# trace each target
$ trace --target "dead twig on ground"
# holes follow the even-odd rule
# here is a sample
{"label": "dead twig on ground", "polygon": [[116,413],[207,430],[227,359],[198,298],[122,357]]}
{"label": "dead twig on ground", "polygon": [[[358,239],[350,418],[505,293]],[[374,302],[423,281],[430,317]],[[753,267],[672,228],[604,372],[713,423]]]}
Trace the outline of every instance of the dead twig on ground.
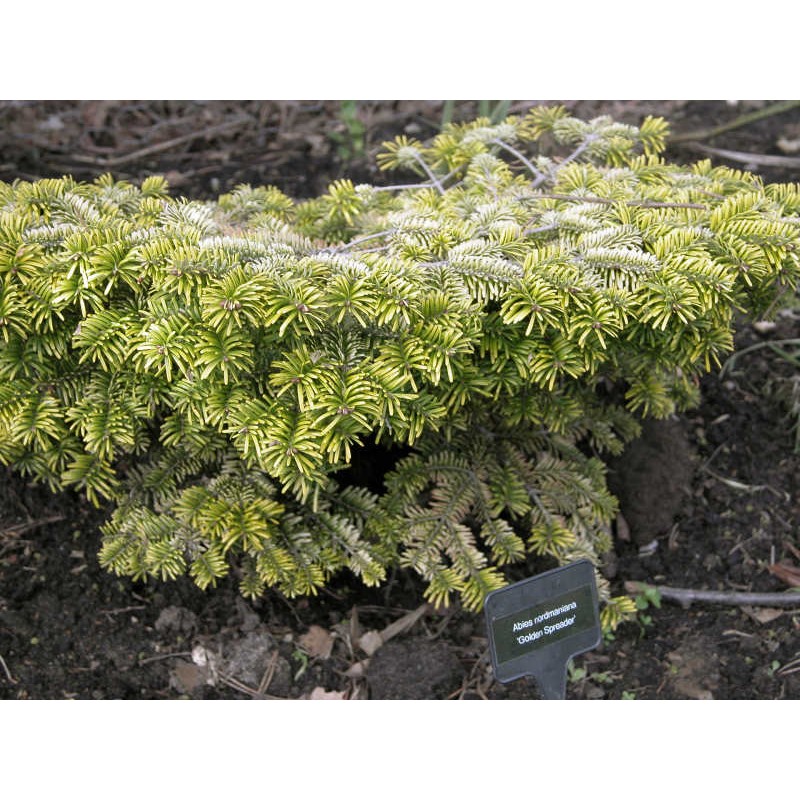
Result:
{"label": "dead twig on ground", "polygon": [[218,125],[199,129],[165,141],[145,147],[129,153],[108,158],[98,158],[76,154],[72,156],[73,160],[82,163],[90,164],[100,168],[108,168],[121,166],[155,154],[160,153],[191,142],[199,138],[209,138],[213,136],[228,132],[253,121],[250,117],[246,116],[233,119]]}
{"label": "dead twig on ground", "polygon": [[26,523],[21,523],[0,529],[0,538],[17,536],[22,533],[45,525],[61,521],[67,518],[63,515],[56,515],[36,520],[32,520]]}
{"label": "dead twig on ground", "polygon": [[641,594],[648,591],[657,591],[662,598],[680,603],[684,608],[688,608],[693,602],[700,602],[716,604],[737,606],[741,605],[775,607],[783,607],[800,606],[800,592],[766,593],[740,592],[731,592],[708,590],[702,590],[645,584],[638,582],[625,582],[625,590],[632,594]]}
{"label": "dead twig on ground", "polygon": [[724,477],[704,465],[700,467],[699,471],[703,472],[731,488],[749,493],[753,493],[761,491],[768,491],[780,498],[786,500],[790,499],[786,493],[782,493],[770,486],[765,484],[746,484],[742,482]]}
{"label": "dead twig on ground", "polygon": [[17,684],[17,680],[14,679],[10,672],[2,655],[0,655],[0,665],[5,673],[8,680],[11,684]]}
{"label": "dead twig on ground", "polygon": [[218,672],[218,676],[221,682],[226,685],[255,699],[261,699],[280,700],[287,699],[278,696],[262,693],[233,677],[222,672]]}
{"label": "dead twig on ground", "polygon": [[745,164],[750,164],[759,166],[789,168],[800,168],[800,157],[745,152],[716,148],[701,144],[697,142],[692,142],[685,145],[688,149],[708,155],[712,155],[729,160]]}
{"label": "dead twig on ground", "polygon": [[786,676],[796,672],[800,672],[800,656],[787,663],[775,671],[775,675]]}
{"label": "dead twig on ground", "polygon": [[257,691],[259,695],[265,695],[270,685],[276,669],[279,652],[276,649],[273,654],[263,677],[260,683]]}
{"label": "dead twig on ground", "polygon": [[181,652],[162,654],[140,659],[138,663],[139,666],[156,661],[179,657],[184,658],[193,656],[190,650],[189,652]]}
{"label": "dead twig on ground", "polygon": [[672,135],[669,139],[670,144],[693,142],[706,139],[710,139],[722,134],[745,126],[769,117],[791,110],[800,106],[800,101],[792,100],[775,103],[763,108],[740,116],[731,121],[712,128]]}
{"label": "dead twig on ground", "polygon": [[108,610],[103,610],[102,613],[109,617],[112,617],[118,614],[126,613],[131,611],[142,610],[148,606],[142,605],[135,605],[133,606],[128,606],[120,608]]}

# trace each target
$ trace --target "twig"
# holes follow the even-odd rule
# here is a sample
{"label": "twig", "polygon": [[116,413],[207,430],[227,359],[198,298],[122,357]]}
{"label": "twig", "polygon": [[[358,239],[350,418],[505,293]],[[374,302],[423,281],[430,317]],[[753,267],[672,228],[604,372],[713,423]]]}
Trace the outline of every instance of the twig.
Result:
{"label": "twig", "polygon": [[766,490],[783,499],[790,499],[787,493],[782,493],[768,485],[762,485],[746,484],[732,479],[726,478],[706,466],[702,466],[699,471],[704,472],[729,487],[741,491],[752,493]]}
{"label": "twig", "polygon": [[250,117],[241,117],[222,124],[206,128],[202,128],[157,144],[151,145],[126,154],[104,159],[78,155],[71,156],[74,161],[91,164],[101,168],[114,167],[120,166],[154,154],[162,152],[203,137],[208,138],[234,129],[252,121]]}
{"label": "twig", "polygon": [[10,672],[2,655],[0,655],[0,665],[3,669],[7,678],[11,684],[16,684],[17,682],[12,676]]}
{"label": "twig", "polygon": [[0,537],[7,536],[15,536],[26,531],[45,525],[64,520],[66,518],[63,514],[23,523],[17,524],[4,529],[0,529]]}
{"label": "twig", "polygon": [[250,696],[256,699],[265,699],[280,700],[285,698],[273,695],[260,693],[259,691],[241,682],[237,679],[220,671],[218,675],[221,681],[226,685]]}
{"label": "twig", "polygon": [[562,167],[576,159],[580,155],[595,141],[600,138],[599,134],[589,134],[577,148],[560,162],[559,167]]}
{"label": "twig", "polygon": [[353,239],[345,244],[328,248],[327,248],[322,252],[330,252],[335,254],[340,253],[357,246],[367,241],[392,235],[397,232],[398,228],[391,228],[389,229],[377,232]]}
{"label": "twig", "polygon": [[259,695],[265,695],[270,685],[276,669],[279,652],[276,649],[271,658],[270,662],[257,690]]}
{"label": "twig", "polygon": [[746,164],[751,164],[763,166],[795,168],[800,167],[800,157],[756,153],[752,153],[716,148],[694,142],[686,145],[687,149]]}
{"label": "twig", "polygon": [[[411,184],[398,184],[370,187],[375,191],[399,191],[413,189],[433,188],[434,186],[443,187],[446,182],[460,171],[460,166],[455,168],[438,180],[423,162],[426,173],[433,178],[433,182],[427,182]],[[462,182],[460,181],[447,188],[452,188]],[[421,159],[418,155],[417,160]]]}
{"label": "twig", "polygon": [[380,633],[381,638],[386,642],[395,636],[411,628],[420,618],[431,610],[431,606],[426,603],[409,612],[399,619],[385,627]]}
{"label": "twig", "polygon": [[445,194],[445,190],[442,184],[434,173],[433,173],[424,160],[418,153],[414,154],[415,159],[420,165],[436,189],[443,195]]}
{"label": "twig", "polygon": [[[719,375],[723,377],[726,372],[732,369],[736,360],[743,355],[765,347],[769,347],[777,352],[781,345],[791,345],[795,346],[800,345],[800,338],[790,339],[772,340],[760,342],[740,350],[729,357],[723,365]],[[781,351],[777,354],[785,357],[788,355]]]}
{"label": "twig", "polygon": [[522,235],[526,236],[549,231],[556,230],[559,226],[555,224],[550,225],[544,225],[539,227],[533,228],[527,228],[523,230]]}
{"label": "twig", "polygon": [[[535,195],[536,199],[551,199],[562,200],[610,205],[615,205],[617,201],[597,197],[552,193],[540,193]],[[651,201],[629,201],[624,204],[631,207],[656,208],[683,208],[703,210],[707,210],[707,206],[695,203],[675,203]]]}
{"label": "twig", "polygon": [[108,610],[103,610],[102,613],[110,617],[117,614],[126,613],[130,611],[141,610],[147,607],[144,605],[135,605],[133,606],[128,606],[120,608]]}
{"label": "twig", "polygon": [[499,138],[495,138],[490,142],[504,149],[523,163],[533,175],[535,179],[533,186],[535,187],[542,183],[547,178],[544,174],[534,166],[526,156],[516,149]]}
{"label": "twig", "polygon": [[677,134],[670,136],[669,143],[695,142],[700,140],[713,138],[718,135],[747,125],[765,118],[791,110],[800,106],[800,101],[793,100],[776,103],[762,109],[742,115],[729,122],[710,129],[706,129],[682,134]]}
{"label": "twig", "polygon": [[784,676],[800,671],[800,658],[796,658],[776,670],[775,674],[777,675]]}
{"label": "twig", "polygon": [[232,677],[220,672],[218,676],[223,683],[228,686],[249,695],[254,698],[258,697],[258,692],[245,684]]}
{"label": "twig", "polygon": [[793,606],[800,605],[800,592],[768,593],[733,592],[679,588],[664,586],[654,586],[638,582],[625,582],[625,590],[634,594],[640,594],[646,591],[657,591],[662,598],[676,601],[686,608],[693,602],[701,602],[724,605],[743,605],[773,607]]}
{"label": "twig", "polygon": [[435,184],[428,182],[424,183],[406,184],[396,184],[372,187],[376,191],[402,191],[411,189],[432,188]]}
{"label": "twig", "polygon": [[149,657],[139,660],[138,665],[142,665],[161,660],[178,657],[191,657],[192,655],[191,651],[187,652],[181,652],[162,654]]}

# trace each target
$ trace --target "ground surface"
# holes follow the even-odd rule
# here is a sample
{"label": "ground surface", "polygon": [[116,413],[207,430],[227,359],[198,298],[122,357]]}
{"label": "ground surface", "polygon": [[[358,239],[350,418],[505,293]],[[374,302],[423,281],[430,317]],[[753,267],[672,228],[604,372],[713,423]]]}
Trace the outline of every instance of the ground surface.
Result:
{"label": "ground surface", "polygon": [[[341,581],[316,598],[290,603],[275,594],[256,602],[244,602],[231,582],[205,595],[188,582],[136,584],[116,578],[98,567],[99,526],[107,516],[73,495],[54,496],[0,467],[0,698],[426,698],[537,698],[536,687],[521,680],[505,686],[492,681],[483,619],[455,610],[440,613],[421,606],[421,587],[409,574],[396,574],[388,586],[372,591]],[[624,519],[616,527],[615,557],[606,569],[617,594],[631,581],[685,588],[748,592],[785,591],[800,565],[798,466],[790,408],[792,385],[800,396],[796,368],[766,345],[746,352],[723,374],[704,379],[702,406],[667,426],[653,426],[623,461],[613,464],[612,484],[622,501]],[[69,173],[86,180],[106,171],[136,181],[152,173],[168,174],[175,191],[192,197],[212,197],[242,182],[273,183],[295,197],[319,194],[330,180],[345,175],[378,183],[368,157],[382,140],[404,131],[424,139],[441,121],[441,104],[430,102],[361,103],[358,107],[365,142],[338,103],[0,102],[0,180],[32,179]],[[800,610],[694,602],[688,609],[664,599],[591,652],[574,660],[566,694],[572,698],[800,698]],[[800,109],[796,108],[719,134],[676,144],[667,156],[684,161],[704,157],[759,172],[772,181],[797,181],[800,169],[794,149],[800,142]],[[705,131],[765,107],[755,102],[570,102],[577,116],[608,114],[635,124],[647,113],[668,116],[678,137]],[[772,327],[743,326],[737,336],[737,348],[800,337],[800,312],[784,312]],[[476,105],[462,104],[455,114],[470,117]],[[733,151],[723,158],[697,146]]]}

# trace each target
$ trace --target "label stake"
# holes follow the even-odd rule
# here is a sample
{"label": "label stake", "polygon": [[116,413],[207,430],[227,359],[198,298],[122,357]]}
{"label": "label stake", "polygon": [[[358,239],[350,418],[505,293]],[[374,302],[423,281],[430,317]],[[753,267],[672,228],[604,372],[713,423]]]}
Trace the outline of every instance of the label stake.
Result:
{"label": "label stake", "polygon": [[490,593],[486,598],[484,607],[493,669],[496,679],[504,684],[525,676],[534,677],[544,699],[565,699],[567,664],[574,656],[597,647],[601,639],[595,571],[591,562],[585,559],[552,570]]}

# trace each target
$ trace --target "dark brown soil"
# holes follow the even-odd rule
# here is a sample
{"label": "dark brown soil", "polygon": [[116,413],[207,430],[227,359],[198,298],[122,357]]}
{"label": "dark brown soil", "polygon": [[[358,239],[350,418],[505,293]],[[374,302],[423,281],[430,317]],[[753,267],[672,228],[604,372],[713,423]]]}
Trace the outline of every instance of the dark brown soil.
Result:
{"label": "dark brown soil", "polygon": [[[275,594],[253,603],[242,600],[232,582],[204,594],[188,581],[139,584],[112,576],[98,567],[99,527],[108,513],[71,494],[55,496],[0,467],[0,698],[319,698],[330,699],[399,698],[522,699],[539,697],[534,684],[521,680],[505,686],[492,681],[483,618],[455,610],[412,614],[421,604],[421,587],[413,576],[399,572],[387,586],[372,591],[342,580],[318,597],[290,602]],[[787,389],[798,372],[766,346],[741,356],[727,374],[703,379],[701,407],[665,425],[647,426],[645,438],[614,466],[612,481],[622,500],[624,522],[618,522],[614,556],[606,567],[616,594],[632,581],[695,589],[773,592],[788,588],[774,564],[800,565],[798,474]],[[404,131],[422,138],[436,131],[442,104],[431,102],[362,103],[358,110],[365,129],[365,151],[348,133],[337,102],[76,102],[0,102],[0,180],[72,174],[84,180],[110,170],[118,178],[139,180],[151,173],[167,173],[176,191],[193,197],[212,197],[242,182],[275,184],[296,197],[318,194],[331,179],[345,175],[376,183],[384,179],[370,165],[370,154],[383,139]],[[567,693],[569,698],[680,698],[757,699],[800,698],[800,611],[695,603],[687,608],[663,600],[572,664]],[[636,124],[647,114],[667,115],[678,135],[714,127],[764,106],[756,103],[653,101],[569,102],[579,117],[605,113]],[[701,141],[702,145],[754,154],[751,166],[771,181],[797,180],[800,168],[762,166],[760,155],[783,155],[800,134],[800,109],[794,109]],[[800,337],[800,312],[783,312],[772,329],[741,326],[736,346]],[[686,161],[704,156],[686,143],[672,147],[669,158]],[[474,115],[475,105],[463,104],[455,113],[464,118]],[[742,168],[747,164],[715,159]]]}

